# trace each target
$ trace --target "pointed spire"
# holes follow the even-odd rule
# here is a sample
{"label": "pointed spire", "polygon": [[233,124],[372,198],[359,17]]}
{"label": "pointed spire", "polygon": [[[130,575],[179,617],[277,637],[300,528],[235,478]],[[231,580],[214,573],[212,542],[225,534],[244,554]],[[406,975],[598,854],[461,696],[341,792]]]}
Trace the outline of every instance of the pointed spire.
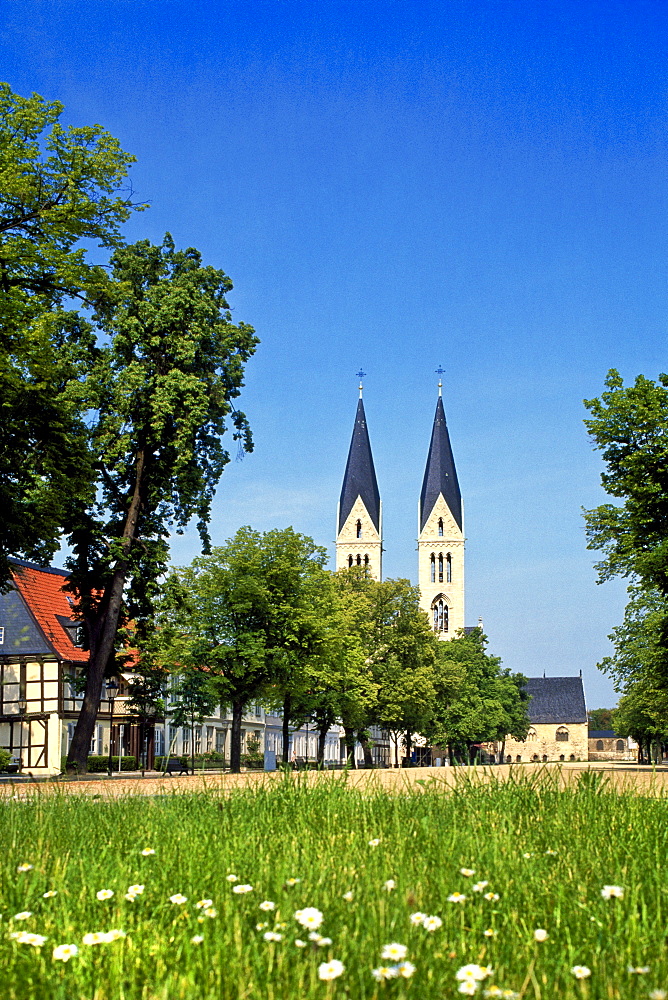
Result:
{"label": "pointed spire", "polygon": [[439,393],[425,472],[420,499],[420,530],[421,532],[440,494],[442,494],[458,526],[462,530],[462,501],[444,411],[441,393],[441,386],[439,382]]}
{"label": "pointed spire", "polygon": [[377,531],[380,531],[380,497],[374,467],[363,402],[360,391],[351,443],[340,498],[338,531],[340,531],[349,515],[358,496],[362,499],[368,513]]}

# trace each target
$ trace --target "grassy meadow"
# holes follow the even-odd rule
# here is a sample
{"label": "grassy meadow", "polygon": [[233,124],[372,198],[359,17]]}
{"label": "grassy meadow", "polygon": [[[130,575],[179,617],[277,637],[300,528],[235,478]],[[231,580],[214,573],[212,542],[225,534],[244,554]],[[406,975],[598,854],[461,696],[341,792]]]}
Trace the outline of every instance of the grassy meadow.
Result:
{"label": "grassy meadow", "polygon": [[28,799],[0,803],[0,980],[3,1000],[229,1000],[410,998],[432,1000],[466,995],[546,998],[661,998],[667,995],[668,811],[665,799],[608,791],[595,774],[583,774],[577,787],[560,792],[553,775],[519,770],[508,783],[478,784],[464,775],[446,794],[434,784],[406,794],[350,790],[345,775],[311,785],[297,775],[223,796],[205,793],[109,799],[37,792]]}

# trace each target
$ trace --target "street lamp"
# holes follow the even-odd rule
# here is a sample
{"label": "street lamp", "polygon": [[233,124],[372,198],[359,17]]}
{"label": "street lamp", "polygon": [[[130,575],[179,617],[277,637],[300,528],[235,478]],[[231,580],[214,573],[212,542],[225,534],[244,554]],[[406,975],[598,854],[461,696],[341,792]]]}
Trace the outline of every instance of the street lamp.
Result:
{"label": "street lamp", "polygon": [[23,746],[23,724],[25,715],[27,708],[27,702],[25,696],[19,698],[18,702],[19,720],[19,771],[21,771],[23,766],[22,756]]}
{"label": "street lamp", "polygon": [[114,702],[119,686],[115,679],[112,678],[106,682],[106,692],[107,698],[110,703],[110,722],[109,745],[108,770],[108,777],[112,778],[112,743],[113,721]]}

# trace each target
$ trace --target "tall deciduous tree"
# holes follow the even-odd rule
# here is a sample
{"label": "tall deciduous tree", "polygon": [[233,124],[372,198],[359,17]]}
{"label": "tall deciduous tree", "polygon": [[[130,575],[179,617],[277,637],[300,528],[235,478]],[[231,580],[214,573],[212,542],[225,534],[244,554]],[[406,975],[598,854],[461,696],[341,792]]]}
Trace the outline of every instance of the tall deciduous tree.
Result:
{"label": "tall deciduous tree", "polygon": [[75,314],[62,311],[68,300],[77,299],[90,304],[108,282],[104,269],[89,264],[86,249],[94,245],[105,250],[120,245],[120,226],[135,208],[126,185],[127,170],[135,158],[123,152],[117,140],[99,126],[65,128],[58,122],[64,107],[58,102],[48,102],[34,94],[26,99],[14,93],[7,84],[0,84],[0,409],[2,427],[0,449],[0,589],[9,579],[8,557],[13,554],[46,562],[58,548],[60,533],[70,516],[73,499],[86,494],[92,477],[87,460],[84,422],[68,390],[70,382],[83,376],[89,361],[86,348],[90,334]]}
{"label": "tall deciduous tree", "polygon": [[67,389],[81,411],[87,412],[87,459],[97,474],[86,502],[79,502],[69,517],[71,586],[78,596],[78,612],[86,627],[90,653],[84,697],[68,756],[68,768],[84,770],[100,698],[101,683],[113,655],[119,621],[132,619],[138,641],[151,617],[159,579],[166,569],[169,531],[182,531],[195,516],[203,545],[208,546],[207,526],[215,487],[230,457],[221,439],[231,420],[234,436],[247,451],[253,448],[247,419],[233,404],[243,385],[244,365],[258,344],[251,326],[233,323],[226,298],[232,283],[222,271],[204,266],[196,249],[177,251],[169,235],[160,247],[145,241],[115,250],[112,256],[112,279],[96,306],[93,324],[102,339],[90,346],[89,375],[83,382],[72,381]]}

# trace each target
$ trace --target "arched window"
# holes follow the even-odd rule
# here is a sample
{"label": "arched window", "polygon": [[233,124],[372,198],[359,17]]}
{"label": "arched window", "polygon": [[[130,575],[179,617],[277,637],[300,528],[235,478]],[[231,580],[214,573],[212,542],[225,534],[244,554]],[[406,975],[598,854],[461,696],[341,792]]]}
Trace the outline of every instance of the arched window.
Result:
{"label": "arched window", "polygon": [[448,631],[449,627],[449,609],[441,597],[432,605],[433,617],[433,626],[436,631]]}
{"label": "arched window", "polygon": [[443,519],[439,517],[438,524],[438,533],[439,537],[442,537],[444,532],[443,525]]}
{"label": "arched window", "polygon": [[569,733],[567,729],[563,727],[559,727],[556,732],[556,737],[555,737],[557,741],[569,741]]}
{"label": "arched window", "polygon": [[443,557],[442,553],[439,553],[438,560],[438,581],[443,583]]}
{"label": "arched window", "polygon": [[538,754],[534,754],[532,757],[533,762],[534,761],[538,761],[539,759],[539,758]]}
{"label": "arched window", "polygon": [[506,759],[506,763],[509,764],[512,762],[512,758],[511,755],[507,755]]}
{"label": "arched window", "polygon": [[361,555],[358,554],[356,558],[356,562],[359,567],[361,564]]}
{"label": "arched window", "polygon": [[543,755],[542,760],[544,763],[548,761],[548,759],[547,755]]}
{"label": "arched window", "polygon": [[564,755],[562,753],[559,758],[560,761],[564,761],[565,759]]}
{"label": "arched window", "polygon": [[576,759],[575,755],[573,754],[571,754],[569,758],[570,761],[575,761]]}
{"label": "arched window", "polygon": [[450,553],[448,553],[446,559],[446,579],[448,583],[452,582],[452,562]]}
{"label": "arched window", "polygon": [[522,761],[522,759],[521,755],[517,755],[516,758],[516,762],[518,762],[518,763]]}
{"label": "arched window", "polygon": [[353,559],[352,555],[349,555],[348,560],[348,564],[349,568],[353,566]]}
{"label": "arched window", "polygon": [[534,728],[533,727],[528,730],[527,737],[526,736],[527,741],[536,741],[537,739],[537,734]]}
{"label": "arched window", "polygon": [[364,557],[364,563],[365,567],[368,567],[369,563],[369,558],[368,554],[365,554]]}
{"label": "arched window", "polygon": [[618,740],[616,743],[616,748],[617,752],[623,752],[625,749],[625,744],[623,740]]}
{"label": "arched window", "polygon": [[432,552],[430,560],[430,580],[433,584],[435,581],[435,556]]}
{"label": "arched window", "polygon": [[361,520],[358,519],[356,523],[356,536],[358,539],[362,538],[362,525]]}
{"label": "arched window", "polygon": [[598,740],[596,743],[596,750],[599,751],[603,751],[604,749],[604,744],[603,740]]}

